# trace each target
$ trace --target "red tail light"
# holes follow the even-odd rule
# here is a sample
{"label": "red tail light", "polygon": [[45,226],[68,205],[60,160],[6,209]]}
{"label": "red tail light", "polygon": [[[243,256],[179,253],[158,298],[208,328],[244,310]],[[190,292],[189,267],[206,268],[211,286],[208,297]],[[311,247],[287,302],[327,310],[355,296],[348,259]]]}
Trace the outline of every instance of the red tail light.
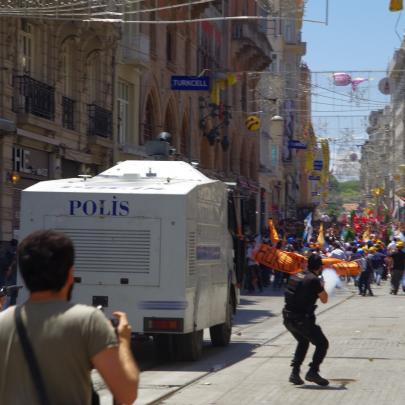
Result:
{"label": "red tail light", "polygon": [[182,332],[184,323],[182,318],[144,318],[144,332]]}

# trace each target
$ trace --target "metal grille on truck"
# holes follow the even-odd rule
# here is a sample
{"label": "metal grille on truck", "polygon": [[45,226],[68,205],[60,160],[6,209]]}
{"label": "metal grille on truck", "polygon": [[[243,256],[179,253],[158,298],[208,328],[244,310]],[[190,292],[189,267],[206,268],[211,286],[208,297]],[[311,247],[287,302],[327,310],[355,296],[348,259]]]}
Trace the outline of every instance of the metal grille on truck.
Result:
{"label": "metal grille on truck", "polygon": [[66,229],[60,229],[60,231],[66,234],[74,241],[76,257],[75,258],[75,266],[79,271],[98,272],[109,272],[113,270],[124,273],[149,274],[151,265],[150,261],[151,249],[151,232],[148,230],[104,230]]}
{"label": "metal grille on truck", "polygon": [[196,234],[195,232],[191,232],[189,233],[188,242],[188,258],[189,274],[190,276],[194,276],[196,272]]}

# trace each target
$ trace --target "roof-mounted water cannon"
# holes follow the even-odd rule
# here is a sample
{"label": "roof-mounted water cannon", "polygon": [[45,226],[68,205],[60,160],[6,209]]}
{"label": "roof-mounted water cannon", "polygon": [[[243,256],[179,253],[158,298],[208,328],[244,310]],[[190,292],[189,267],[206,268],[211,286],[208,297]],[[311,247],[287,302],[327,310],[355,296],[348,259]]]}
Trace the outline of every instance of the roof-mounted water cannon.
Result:
{"label": "roof-mounted water cannon", "polygon": [[172,139],[172,135],[168,132],[164,131],[159,133],[155,140],[148,141],[145,145],[145,149],[147,154],[148,155],[156,160],[165,160],[176,153],[176,148],[172,147],[170,143]]}

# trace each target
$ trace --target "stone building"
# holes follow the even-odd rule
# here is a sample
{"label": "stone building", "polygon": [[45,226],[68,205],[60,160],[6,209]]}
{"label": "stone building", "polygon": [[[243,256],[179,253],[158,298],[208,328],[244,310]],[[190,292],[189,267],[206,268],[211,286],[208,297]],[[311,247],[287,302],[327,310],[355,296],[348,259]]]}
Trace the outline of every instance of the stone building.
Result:
{"label": "stone building", "polygon": [[404,128],[405,122],[403,113],[405,106],[404,92],[405,88],[405,41],[403,41],[400,48],[395,51],[387,72],[387,78],[380,85],[380,90],[391,96],[390,104],[381,110],[371,112],[369,116],[368,139],[362,147],[360,181],[366,202],[376,203],[372,190],[378,188],[383,190],[378,198],[399,219],[405,219],[405,132]]}
{"label": "stone building", "polygon": [[0,241],[7,244],[12,238],[18,238],[20,200],[20,191],[36,182],[43,180],[77,176],[79,174],[94,174],[110,166],[113,161],[113,120],[115,73],[115,55],[119,33],[113,25],[77,22],[58,22],[19,18],[0,18],[0,117],[3,123],[0,127],[0,161],[1,177],[0,200]]}
{"label": "stone building", "polygon": [[[301,32],[304,7],[303,2],[274,0],[268,6],[268,11],[271,18],[266,27],[267,36],[272,47],[271,58],[272,62],[261,76],[259,97],[263,120],[260,151],[261,160],[260,177],[260,186],[265,199],[263,203],[267,216],[277,220],[297,217],[298,211],[307,205],[307,192],[302,193],[301,185],[304,181],[300,173],[304,152],[290,148],[290,141],[297,140],[302,140],[305,126],[309,125],[310,101],[305,98],[306,94],[302,92],[303,87],[302,58],[306,51],[306,44],[301,41]],[[280,134],[278,119],[272,120],[273,116],[282,118],[283,127]]]}
{"label": "stone building", "polygon": [[390,106],[392,111],[391,118],[391,141],[389,145],[389,160],[391,185],[389,195],[392,202],[392,206],[397,215],[397,219],[405,220],[405,119],[404,115],[405,101],[404,95],[405,91],[405,39],[403,39],[401,46],[394,54],[390,65],[388,71],[389,84],[391,96]]}
{"label": "stone building", "polygon": [[[20,191],[38,181],[85,174],[94,175],[120,160],[148,158],[144,145],[165,130],[172,135],[173,158],[198,162],[199,168],[209,176],[233,183],[240,235],[258,232],[260,205],[259,166],[260,132],[247,130],[245,120],[259,110],[258,87],[261,72],[270,65],[273,53],[264,21],[226,21],[218,17],[234,15],[269,16],[268,11],[262,9],[255,0],[205,2],[188,7],[169,7],[159,11],[147,11],[155,2],[133,3],[128,10],[140,13],[145,21],[176,21],[176,25],[169,23],[110,24],[106,23],[10,18],[0,20],[0,168],[2,174],[0,196],[0,241],[7,243],[18,236]],[[173,75],[186,76],[209,76],[212,86],[210,91],[179,91],[170,89]],[[285,46],[295,54],[297,36]],[[215,19],[196,23],[184,23],[189,19]],[[280,193],[276,204],[281,207],[283,201]],[[172,6],[181,5],[181,1],[171,1]],[[284,187],[277,183],[279,194]],[[262,215],[267,215],[267,206]]]}
{"label": "stone building", "polygon": [[[150,13],[148,18],[165,21],[177,18],[179,24],[142,24],[139,31],[149,39],[149,66],[141,74],[139,109],[140,117],[138,139],[139,145],[134,152],[144,156],[144,143],[155,138],[162,130],[172,135],[172,145],[176,151],[175,158],[198,162],[199,168],[209,176],[236,183],[236,188],[239,219],[238,227],[240,232],[253,233],[257,231],[259,191],[258,181],[259,155],[259,134],[246,129],[245,119],[257,110],[258,104],[253,93],[259,78],[249,73],[263,70],[270,64],[272,50],[263,26],[255,21],[246,22],[217,20],[209,21],[210,18],[218,18],[224,15],[257,15],[261,12],[254,0],[238,1],[228,2],[220,1],[202,4],[192,16],[208,20],[193,24],[184,24],[180,22],[188,18],[189,9],[168,10]],[[211,91],[177,91],[170,88],[171,76],[208,76],[211,82]]]}

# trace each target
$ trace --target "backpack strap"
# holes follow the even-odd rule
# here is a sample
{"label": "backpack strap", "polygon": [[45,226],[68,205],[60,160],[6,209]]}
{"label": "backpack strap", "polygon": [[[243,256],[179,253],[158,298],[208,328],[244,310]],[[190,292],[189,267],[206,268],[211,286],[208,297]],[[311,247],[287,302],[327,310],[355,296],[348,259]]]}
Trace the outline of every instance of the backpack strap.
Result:
{"label": "backpack strap", "polygon": [[30,371],[34,386],[35,386],[38,396],[41,405],[51,405],[47,395],[44,382],[42,376],[36,357],[26,331],[26,329],[23,323],[21,314],[22,306],[16,306],[14,314],[16,325],[17,330],[22,348],[24,355]]}

